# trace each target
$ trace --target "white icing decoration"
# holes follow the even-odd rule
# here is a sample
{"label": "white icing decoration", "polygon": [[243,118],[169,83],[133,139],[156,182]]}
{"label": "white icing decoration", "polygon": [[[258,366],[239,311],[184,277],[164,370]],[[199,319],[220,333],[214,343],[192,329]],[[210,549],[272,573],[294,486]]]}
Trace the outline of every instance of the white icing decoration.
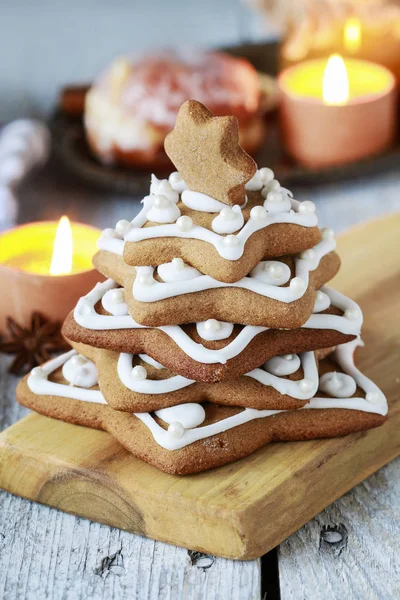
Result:
{"label": "white icing decoration", "polygon": [[179,201],[179,193],[175,190],[173,188],[170,181],[166,180],[167,179],[159,180],[153,173],[151,176],[150,195],[156,195],[160,194],[165,196],[169,200],[177,204]]}
{"label": "white icing decoration", "polygon": [[320,378],[319,385],[319,390],[333,397],[342,398],[347,398],[352,396],[356,391],[356,383],[352,376],[343,373],[334,371],[323,374]]}
{"label": "white icing decoration", "polygon": [[185,429],[181,423],[177,421],[173,421],[168,427],[168,434],[173,438],[178,439],[182,437],[184,433]]}
{"label": "white icing decoration", "polygon": [[316,293],[315,301],[313,310],[313,314],[319,313],[324,311],[329,308],[331,304],[331,300],[327,294],[320,290],[319,289]]}
{"label": "white icing decoration", "polygon": [[185,232],[185,233],[191,230],[193,226],[193,221],[190,216],[185,215],[180,217],[177,220],[176,225],[181,232]]}
{"label": "white icing decoration", "polygon": [[118,288],[109,290],[104,294],[101,300],[102,305],[105,310],[109,313],[114,316],[124,316],[129,314],[127,305],[124,300],[124,292],[123,288]]}
{"label": "white icing decoration", "polygon": [[[171,338],[186,354],[194,360],[206,364],[218,363],[223,364],[240,354],[257,335],[267,330],[267,327],[249,325],[244,327],[236,337],[226,346],[218,350],[210,350],[192,340],[179,325],[163,326],[158,328]],[[74,311],[74,320],[83,327],[92,330],[109,330],[146,328],[132,319],[131,315],[121,316],[101,315],[96,312],[94,307],[102,298],[107,291],[119,287],[116,283],[110,279],[96,285],[87,295],[79,300]],[[302,327],[308,329],[324,329],[335,330],[348,335],[359,335],[362,324],[362,314],[357,304],[353,301],[337,291],[324,286],[320,289],[329,296],[332,305],[344,311],[348,308],[358,308],[360,317],[352,322],[343,316],[327,314],[313,314]]]}
{"label": "white icing decoration", "polygon": [[[194,442],[217,434],[258,418],[265,418],[284,411],[274,410],[260,410],[247,408],[232,416],[202,427],[197,427],[183,430],[182,422],[187,419],[185,412],[193,410],[182,404],[179,416],[180,420],[172,423],[180,423],[181,427],[172,427],[171,431],[163,429],[149,413],[132,413],[147,426],[156,442],[162,447],[169,450],[176,450],[184,447]],[[362,343],[359,338],[351,342],[337,347],[334,354],[335,360],[343,371],[354,379],[356,383],[365,393],[365,398],[354,397],[345,399],[339,398],[326,398],[314,397],[303,407],[297,410],[338,408],[350,410],[358,410],[382,415],[386,415],[388,410],[386,398],[376,385],[358,370],[354,363],[354,352],[356,347]],[[45,377],[36,377],[31,373],[28,377],[27,383],[29,388],[33,393],[41,395],[51,395],[85,401],[107,404],[99,390],[90,390],[69,386],[48,381],[47,377],[77,353],[73,350],[52,360],[42,366]],[[129,357],[131,362],[131,355],[124,355]]]}
{"label": "white icing decoration", "polygon": [[196,323],[197,332],[201,338],[207,341],[211,341],[222,340],[228,338],[232,333],[234,326],[232,323],[224,322],[213,319],[210,319],[207,321]]}
{"label": "white icing decoration", "polygon": [[[183,191],[181,198],[182,203],[189,208],[196,211],[210,213],[218,213],[229,206],[223,202],[219,201],[208,195],[200,192],[196,192],[187,189]],[[247,198],[245,198],[245,202],[241,205],[236,205],[240,208],[244,208],[247,202]]]}
{"label": "white icing decoration", "polygon": [[[153,215],[152,206],[154,196],[148,196],[141,201],[144,205],[142,210],[131,223],[132,227],[124,237],[125,241],[136,242],[143,240],[164,237],[175,237],[201,240],[214,245],[221,257],[228,260],[238,260],[243,254],[246,242],[255,232],[276,223],[291,223],[306,227],[315,227],[318,222],[316,215],[310,212],[299,213],[300,203],[292,198],[288,200],[291,206],[291,212],[268,213],[267,218],[249,218],[237,235],[237,244],[226,244],[226,237],[194,223],[190,217],[186,215],[175,217],[176,223],[169,222],[162,225],[143,228],[149,212],[152,219],[156,217],[160,220],[160,215]],[[188,207],[195,197],[196,210],[204,210],[207,206],[206,212],[219,212],[227,206],[208,196],[187,190],[182,195],[182,200]],[[108,236],[103,233],[98,242],[98,247],[123,256],[124,242]],[[167,218],[171,219],[173,210],[180,209],[171,201],[169,209],[162,209],[167,211]],[[287,197],[282,204],[281,209],[285,205]],[[280,188],[285,192],[284,188]]]}
{"label": "white icing decoration", "polygon": [[115,229],[116,234],[122,237],[129,231],[131,227],[131,223],[129,221],[122,219],[123,220],[119,220],[116,224]]}
{"label": "white icing decoration", "polygon": [[335,290],[326,286],[322,286],[320,291],[328,295],[331,305],[344,312],[352,310],[357,317],[353,320],[349,320],[344,316],[329,314],[312,314],[308,320],[302,327],[312,329],[332,329],[348,335],[359,335],[362,327],[363,317],[361,309],[354,301]]}
{"label": "white icing decoration", "polygon": [[93,362],[80,355],[74,355],[64,363],[62,371],[63,376],[71,385],[86,388],[90,388],[98,384],[98,374],[96,366]]}
{"label": "white icing decoration", "polygon": [[[256,278],[247,276],[234,283],[221,282],[207,275],[201,275],[193,279],[181,281],[167,282],[159,282],[153,279],[153,285],[143,285],[140,277],[144,272],[149,273],[150,267],[136,267],[137,276],[133,284],[132,294],[135,299],[144,302],[155,302],[160,300],[185,294],[224,287],[234,287],[248,290],[266,297],[286,303],[290,303],[302,297],[307,289],[309,281],[309,272],[317,268],[321,259],[335,248],[336,244],[334,240],[323,240],[314,247],[315,256],[313,260],[304,260],[298,257],[295,260],[295,276],[290,282],[289,286],[281,287],[260,281]],[[240,231],[238,236],[226,236],[225,240],[231,237],[240,237]]]}
{"label": "white icing decoration", "polygon": [[261,191],[262,198],[266,198],[269,192],[272,191],[277,191],[282,189],[280,183],[275,179],[271,179],[271,180],[267,182]]}
{"label": "white icing decoration", "polygon": [[171,424],[175,422],[181,423],[186,430],[201,425],[205,419],[205,411],[202,405],[197,403],[187,403],[166,408],[155,411],[155,414],[167,424]]}
{"label": "white icing decoration", "polygon": [[[324,398],[314,397],[303,407],[296,410],[338,408],[352,410],[358,410],[383,415],[387,415],[387,401],[378,387],[355,367],[353,356],[356,346],[360,344],[360,340],[355,340],[337,348],[335,352],[335,359],[344,372],[352,376],[359,387],[363,389],[367,396],[371,395],[379,401],[375,404],[364,398]],[[198,441],[228,430],[255,419],[264,418],[286,411],[272,410],[260,410],[247,408],[239,413],[206,426],[185,430],[182,436],[178,439],[173,437],[160,427],[149,413],[136,413],[137,417],[149,428],[156,442],[162,447],[169,450],[177,450]]]}
{"label": "white icing decoration", "polygon": [[146,368],[141,365],[137,365],[132,368],[131,375],[132,380],[136,382],[141,381],[143,381],[147,379],[147,372]]}
{"label": "white icing decoration", "polygon": [[182,177],[179,172],[174,172],[170,174],[169,178],[169,182],[174,190],[180,194],[185,190],[187,189],[187,187]]}
{"label": "white icing decoration", "polygon": [[264,202],[264,207],[269,214],[273,214],[286,213],[290,211],[292,207],[292,203],[290,198],[281,190],[271,190],[267,195],[266,199]]}
{"label": "white icing decoration", "polygon": [[318,368],[315,357],[314,352],[306,352],[299,355],[299,363],[303,369],[304,377],[302,380],[296,381],[289,380],[275,374],[269,368],[267,371],[261,368],[255,369],[245,375],[253,378],[264,385],[271,386],[281,394],[286,395],[299,400],[308,400],[315,394],[318,388]]}
{"label": "white icing decoration", "polygon": [[[173,223],[181,216],[180,210],[176,204],[172,201],[168,199],[165,195],[159,194],[152,196],[153,204],[146,214],[147,220],[152,221],[156,223]],[[153,229],[152,227],[147,229]]]}
{"label": "white icing decoration", "polygon": [[76,350],[72,350],[49,361],[40,367],[44,375],[42,377],[38,377],[30,373],[27,380],[27,385],[32,392],[38,395],[44,395],[59,396],[72,399],[103,404],[107,404],[99,390],[84,389],[81,387],[77,387],[49,381],[48,379],[49,375],[65,364],[68,360],[77,355]]}
{"label": "white icing decoration", "polygon": [[299,356],[296,354],[289,354],[291,355],[276,356],[267,361],[264,365],[264,369],[274,375],[279,376],[286,376],[294,373],[300,368],[301,362]]}
{"label": "white icing decoration", "polygon": [[269,261],[262,261],[251,271],[250,276],[269,285],[280,286],[288,282],[290,278],[291,274],[290,268],[286,264],[279,261]]}
{"label": "white icing decoration", "polygon": [[237,231],[243,227],[244,219],[240,206],[236,205],[232,207],[224,207],[219,214],[212,222],[212,228],[216,233],[223,234],[228,234],[233,233]]}
{"label": "white icing decoration", "polygon": [[[120,381],[122,382],[124,386],[134,392],[142,394],[166,394],[186,387],[194,383],[194,381],[179,375],[173,376],[169,378],[159,380],[143,379],[137,379],[132,377],[132,362],[133,354],[121,353],[119,356],[117,370]],[[134,369],[143,368],[141,365],[134,367]]]}
{"label": "white icing decoration", "polygon": [[262,189],[263,185],[263,181],[261,177],[260,172],[257,170],[253,177],[245,184],[245,189],[249,191],[259,191]]}
{"label": "white icing decoration", "polygon": [[151,357],[145,354],[139,354],[139,358],[144,362],[156,368],[157,369],[163,369],[164,367],[163,365]]}
{"label": "white icing decoration", "polygon": [[[182,259],[176,258],[169,263],[166,263],[158,266],[157,271],[160,278],[166,283],[171,283],[191,280],[198,277],[201,277],[202,274],[196,269],[184,263]],[[138,266],[136,270],[140,269]],[[140,274],[139,270],[138,272],[139,276]]]}

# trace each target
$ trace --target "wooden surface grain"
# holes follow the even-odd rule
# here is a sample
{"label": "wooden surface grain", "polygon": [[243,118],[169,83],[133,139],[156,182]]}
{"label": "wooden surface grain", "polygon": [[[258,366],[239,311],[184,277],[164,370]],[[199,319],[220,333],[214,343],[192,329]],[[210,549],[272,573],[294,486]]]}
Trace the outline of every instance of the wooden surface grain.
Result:
{"label": "wooden surface grain", "polygon": [[[67,598],[119,599],[129,597],[146,600],[211,597],[220,600],[231,597],[243,600],[261,598],[261,561],[241,562],[210,558],[193,566],[187,551],[74,517],[0,491],[0,598],[7,600]],[[400,579],[397,554],[398,528],[398,489],[400,474],[400,462],[398,458],[329,507],[280,546],[279,561],[281,596],[284,600],[291,598],[378,598],[383,600],[399,597]],[[68,214],[79,220],[103,227],[137,211],[139,201],[124,197],[109,197],[94,190],[87,190],[51,165],[24,184],[19,194],[21,199],[20,222],[43,218],[57,218],[68,208]],[[322,224],[331,226],[338,231],[377,215],[400,210],[400,175],[393,172],[362,181],[345,182],[339,185],[294,191],[300,200],[310,199],[316,202]],[[15,378],[6,375],[7,356],[0,359],[0,431],[28,413],[14,401]],[[347,543],[342,549],[333,542],[320,548],[323,525],[335,528],[343,524],[347,532]],[[275,576],[267,571],[263,573],[264,581]],[[120,569],[122,553],[124,572]]]}

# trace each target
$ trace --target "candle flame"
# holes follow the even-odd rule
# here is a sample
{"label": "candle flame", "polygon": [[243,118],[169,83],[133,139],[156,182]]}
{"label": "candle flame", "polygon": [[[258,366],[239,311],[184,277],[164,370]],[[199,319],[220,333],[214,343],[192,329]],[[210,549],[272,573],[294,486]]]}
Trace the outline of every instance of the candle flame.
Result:
{"label": "candle flame", "polygon": [[68,274],[72,271],[73,245],[72,232],[70,222],[67,216],[62,216],[57,227],[50,269],[50,275],[61,275]]}
{"label": "candle flame", "polygon": [[326,66],[323,77],[323,99],[325,104],[334,105],[341,105],[346,103],[349,97],[349,84],[347,70],[344,61],[339,55],[335,54],[330,57]]}
{"label": "candle flame", "polygon": [[351,17],[346,20],[344,30],[343,41],[344,47],[347,51],[354,54],[360,49],[361,43],[361,25],[359,20],[355,17]]}

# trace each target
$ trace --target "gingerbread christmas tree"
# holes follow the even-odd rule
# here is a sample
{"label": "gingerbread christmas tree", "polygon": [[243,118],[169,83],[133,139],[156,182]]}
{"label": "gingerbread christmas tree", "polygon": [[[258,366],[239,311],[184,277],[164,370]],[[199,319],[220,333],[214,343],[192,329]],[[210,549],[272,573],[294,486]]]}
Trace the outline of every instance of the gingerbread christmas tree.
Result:
{"label": "gingerbread christmas tree", "polygon": [[331,229],[319,230],[313,203],[296,201],[290,191],[280,185],[269,168],[259,168],[239,146],[236,121],[230,117],[215,117],[200,103],[191,100],[181,107],[174,131],[166,138],[165,149],[179,171],[162,181],[153,176],[148,195],[142,201],[142,209],[133,220],[122,220],[102,233],[94,265],[107,279],[79,301],[64,323],[63,332],[73,350],[33,370],[18,386],[18,401],[45,415],[109,432],[134,455],[169,473],[187,474],[206,470],[245,457],[274,440],[300,440],[338,436],[379,426],[387,413],[386,399],[376,385],[360,373],[354,363],[355,348],[361,343],[362,312],[355,302],[327,286],[341,266]]}

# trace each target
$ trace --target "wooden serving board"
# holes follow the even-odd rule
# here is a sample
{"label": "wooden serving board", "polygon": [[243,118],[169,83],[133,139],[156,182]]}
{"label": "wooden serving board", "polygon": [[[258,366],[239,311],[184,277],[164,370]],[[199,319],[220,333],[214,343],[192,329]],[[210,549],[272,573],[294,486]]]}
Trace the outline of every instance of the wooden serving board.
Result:
{"label": "wooden serving board", "polygon": [[257,558],[277,545],[340,496],[399,454],[400,396],[400,266],[398,246],[400,227],[400,213],[360,226],[341,237],[337,246],[344,264],[334,283],[335,287],[351,295],[361,304],[365,314],[364,339],[367,347],[359,350],[358,366],[382,388],[390,403],[390,416],[386,423],[377,429],[336,439],[272,444],[243,460],[202,474],[183,477],[168,475],[133,457],[107,434],[32,414],[0,434],[0,487],[15,494],[85,517],[156,539],[192,549],[237,559]]}

